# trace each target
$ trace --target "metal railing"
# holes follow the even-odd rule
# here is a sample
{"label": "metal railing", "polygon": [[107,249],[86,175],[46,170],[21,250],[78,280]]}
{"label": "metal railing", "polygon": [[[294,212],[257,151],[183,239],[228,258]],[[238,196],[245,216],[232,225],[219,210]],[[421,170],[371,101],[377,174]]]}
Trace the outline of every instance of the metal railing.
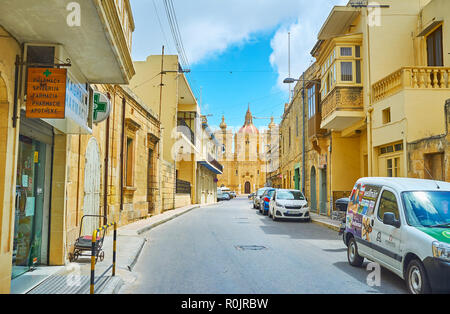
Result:
{"label": "metal railing", "polygon": [[[108,271],[112,269],[112,276],[115,277],[116,267],[116,251],[117,229],[117,224],[114,222],[97,229],[93,232],[92,239],[91,263],[90,291],[90,294],[95,294],[95,285]],[[95,277],[95,267],[97,260],[99,254],[102,248],[97,244],[97,235],[102,231],[106,232],[110,227],[114,227],[113,242],[113,264],[106,269],[96,280]]]}
{"label": "metal railing", "polygon": [[185,181],[177,179],[176,182],[176,193],[179,194],[191,194],[191,186],[190,182]]}
{"label": "metal railing", "polygon": [[193,145],[195,145],[195,135],[191,128],[189,127],[184,119],[180,118],[178,118],[177,123],[177,131],[180,132],[186,136],[190,140]]}

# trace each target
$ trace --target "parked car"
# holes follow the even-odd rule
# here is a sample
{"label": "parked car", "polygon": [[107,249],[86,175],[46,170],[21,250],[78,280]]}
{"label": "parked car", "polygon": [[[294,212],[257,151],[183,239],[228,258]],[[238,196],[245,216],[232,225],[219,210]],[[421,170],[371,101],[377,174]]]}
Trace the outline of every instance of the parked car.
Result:
{"label": "parked car", "polygon": [[305,197],[302,192],[297,190],[283,189],[277,189],[274,193],[270,201],[269,206],[269,210],[268,215],[275,221],[279,218],[294,219],[298,219],[310,221],[310,209],[307,201]]}
{"label": "parked car", "polygon": [[231,192],[223,192],[223,193],[225,200],[231,200],[232,198],[231,194],[229,193]]}
{"label": "parked car", "polygon": [[260,201],[260,205],[259,212],[264,215],[268,215],[270,199],[271,199],[276,189],[272,188],[273,189],[267,189],[263,194],[261,197]]}
{"label": "parked car", "polygon": [[262,195],[267,189],[271,189],[267,187],[263,187],[265,188],[258,189],[255,194],[253,198],[253,208],[255,209],[259,209],[259,202]]}
{"label": "parked car", "polygon": [[250,199],[253,199],[255,193],[252,193],[248,195],[249,200]]}
{"label": "parked car", "polygon": [[353,266],[358,267],[362,266],[364,258],[376,262],[390,270],[405,280],[409,292],[415,294],[433,292],[450,292],[450,184],[445,182],[405,178],[365,178],[357,181],[353,189],[347,211],[346,226],[343,239],[348,248],[347,253],[349,263]]}
{"label": "parked car", "polygon": [[230,194],[227,192],[223,192],[220,190],[219,189],[217,195],[217,199],[218,203],[220,201],[230,200],[231,198]]}

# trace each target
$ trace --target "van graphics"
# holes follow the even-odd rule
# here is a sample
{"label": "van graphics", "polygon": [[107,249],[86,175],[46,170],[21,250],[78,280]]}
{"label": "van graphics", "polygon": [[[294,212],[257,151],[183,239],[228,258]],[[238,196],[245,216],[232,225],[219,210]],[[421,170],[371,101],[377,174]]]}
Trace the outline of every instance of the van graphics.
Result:
{"label": "van graphics", "polygon": [[353,234],[358,237],[362,237],[362,222],[363,216],[357,213],[348,213],[347,218],[347,231],[352,233]]}
{"label": "van graphics", "polygon": [[423,232],[437,240],[441,242],[447,243],[450,244],[450,232],[448,229],[440,228],[433,228],[421,227],[417,227],[419,230]]}
{"label": "van graphics", "polygon": [[372,231],[371,220],[371,218],[367,216],[364,216],[362,226],[363,224],[362,233],[362,238],[367,241],[370,242],[371,242],[370,235]]}
{"label": "van graphics", "polygon": [[360,237],[369,242],[371,241],[371,236],[372,230],[371,219],[374,213],[377,200],[381,190],[380,186],[366,185],[358,183],[353,188],[348,207],[347,220],[347,232],[351,232],[355,236]]}

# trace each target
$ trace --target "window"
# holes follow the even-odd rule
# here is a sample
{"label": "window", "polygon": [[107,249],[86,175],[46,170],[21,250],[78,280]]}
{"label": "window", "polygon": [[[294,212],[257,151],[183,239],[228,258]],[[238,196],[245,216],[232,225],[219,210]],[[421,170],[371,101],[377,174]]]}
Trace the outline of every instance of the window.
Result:
{"label": "window", "polygon": [[400,173],[399,171],[400,169],[400,158],[396,157],[398,158],[395,158],[387,159],[387,177],[398,177]]}
{"label": "window", "polygon": [[392,192],[385,190],[382,194],[380,200],[380,202],[378,212],[378,218],[383,221],[384,214],[390,212],[394,214],[396,219],[399,220],[399,210],[396,197]]}
{"label": "window", "polygon": [[291,129],[289,126],[289,148],[291,145]]}
{"label": "window", "polygon": [[361,54],[360,56],[360,46],[355,46],[355,56],[356,58],[360,58]]}
{"label": "window", "polygon": [[341,62],[341,80],[344,81],[353,81],[353,71],[352,62]]}
{"label": "window", "polygon": [[126,150],[125,177],[126,186],[131,187],[133,186],[134,156],[134,142],[132,138],[127,138]]}
{"label": "window", "polygon": [[387,108],[382,111],[382,118],[383,124],[386,124],[391,122],[391,113],[390,108]]}
{"label": "window", "polygon": [[443,66],[443,55],[442,32],[442,26],[439,27],[439,28],[432,33],[427,37],[427,48],[428,66]]}
{"label": "window", "polygon": [[352,48],[350,47],[341,47],[340,52],[341,50],[341,56],[352,56]]}
{"label": "window", "polygon": [[316,114],[316,87],[314,84],[312,87],[308,89],[308,117],[311,118]]}
{"label": "window", "polygon": [[356,66],[356,83],[359,84],[361,83],[361,62],[360,60],[356,60],[355,62]]}

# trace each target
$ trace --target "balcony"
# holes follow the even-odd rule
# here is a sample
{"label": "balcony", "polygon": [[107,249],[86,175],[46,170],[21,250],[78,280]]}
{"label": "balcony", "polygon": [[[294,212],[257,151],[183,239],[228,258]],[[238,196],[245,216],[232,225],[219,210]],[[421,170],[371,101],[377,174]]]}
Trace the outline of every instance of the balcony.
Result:
{"label": "balcony", "polygon": [[[37,1],[21,0],[1,0],[0,5],[0,13],[0,24],[21,43],[57,44],[62,45],[67,52],[72,63],[76,65],[89,83],[127,84],[135,73],[130,53],[132,33],[134,29],[134,25],[129,0],[125,0],[120,12],[115,0],[79,0],[68,5],[69,1],[41,0]],[[67,60],[60,60],[56,62],[64,62]]]}
{"label": "balcony", "polygon": [[450,94],[450,67],[417,67],[403,67],[372,85],[372,101],[374,110],[372,114],[373,120],[373,145],[378,146],[404,139],[408,142],[412,142],[446,133],[445,109],[445,103]]}
{"label": "balcony", "polygon": [[192,130],[188,125],[184,119],[179,118],[177,121],[177,131],[181,133],[189,140],[190,140],[191,144],[195,146],[196,145],[196,141],[194,132]]}
{"label": "balcony", "polygon": [[450,88],[449,75],[450,77],[450,68],[438,67],[402,67],[402,68],[379,81],[373,85],[372,90],[373,97],[372,100],[374,104],[403,90],[440,91],[448,91]]}
{"label": "balcony", "polygon": [[335,87],[324,99],[321,104],[322,104],[321,113],[322,111],[322,122],[320,126],[321,129],[340,131],[344,130],[365,118],[363,107],[363,100],[362,87]]}

